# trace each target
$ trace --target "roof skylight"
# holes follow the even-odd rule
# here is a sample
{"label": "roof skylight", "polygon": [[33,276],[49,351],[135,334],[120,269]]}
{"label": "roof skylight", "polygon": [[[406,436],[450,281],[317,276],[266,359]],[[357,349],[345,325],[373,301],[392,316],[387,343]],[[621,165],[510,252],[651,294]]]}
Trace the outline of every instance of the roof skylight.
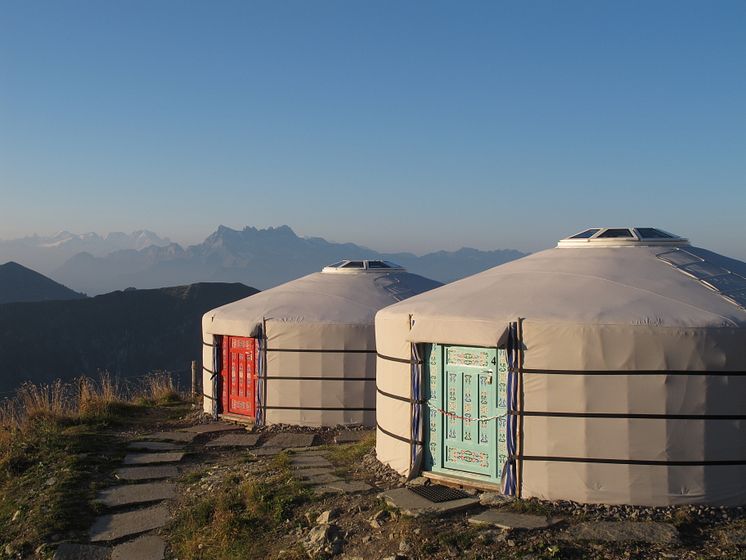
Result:
{"label": "roof skylight", "polygon": [[404,271],[404,268],[397,264],[388,261],[380,260],[343,260],[327,266],[323,268],[322,272],[329,273],[353,273],[376,272],[399,271]]}
{"label": "roof skylight", "polygon": [[562,240],[558,243],[558,247],[590,247],[603,246],[607,247],[616,246],[623,246],[680,245],[688,245],[688,240],[657,228],[647,227],[616,227],[614,228],[589,228]]}

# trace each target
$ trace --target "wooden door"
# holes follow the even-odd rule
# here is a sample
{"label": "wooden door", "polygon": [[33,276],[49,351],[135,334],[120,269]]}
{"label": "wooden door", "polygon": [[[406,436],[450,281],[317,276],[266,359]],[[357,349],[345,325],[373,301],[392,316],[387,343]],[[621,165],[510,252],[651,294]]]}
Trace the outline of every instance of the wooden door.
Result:
{"label": "wooden door", "polygon": [[222,378],[223,384],[222,397],[223,411],[232,414],[255,417],[256,411],[256,374],[257,368],[256,339],[243,337],[223,336],[223,367]]}
{"label": "wooden door", "polygon": [[504,351],[493,348],[468,347],[432,344],[426,350],[426,370],[425,389],[427,399],[426,424],[427,455],[425,469],[462,476],[476,475],[489,478],[493,482],[498,482],[507,457],[506,435],[507,419],[507,365]]}

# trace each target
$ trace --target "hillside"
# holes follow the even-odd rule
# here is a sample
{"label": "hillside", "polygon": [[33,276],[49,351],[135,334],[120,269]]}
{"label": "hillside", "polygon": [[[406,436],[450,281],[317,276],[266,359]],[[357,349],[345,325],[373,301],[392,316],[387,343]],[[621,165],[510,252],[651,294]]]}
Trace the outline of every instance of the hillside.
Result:
{"label": "hillside", "polygon": [[101,369],[123,377],[138,376],[155,369],[186,370],[194,359],[199,360],[201,355],[201,316],[210,309],[256,293],[256,289],[240,284],[203,283],[191,285],[159,289],[120,291],[82,300],[0,304],[0,362],[3,366],[0,382],[0,394],[10,391],[24,381],[45,382],[60,378],[67,379],[81,375],[96,375]]}
{"label": "hillside", "polygon": [[15,262],[8,262],[0,266],[0,304],[15,302],[27,302],[61,300],[71,300],[84,298],[86,296],[76,292],[38,273]]}
{"label": "hillside", "polygon": [[91,294],[134,286],[140,288],[149,288],[181,282],[217,281],[246,283],[265,289],[319,270],[325,265],[346,258],[383,259],[393,261],[404,266],[411,272],[423,275],[442,282],[450,282],[524,256],[521,252],[509,249],[489,251],[464,248],[457,251],[439,251],[420,256],[409,253],[382,253],[351,243],[334,243],[318,237],[300,237],[288,226],[263,229],[248,227],[238,231],[221,225],[216,231],[199,244],[184,248],[174,243],[163,246],[152,245],[140,250],[121,250],[101,257],[91,253],[79,253],[54,272],[54,277],[66,284]]}

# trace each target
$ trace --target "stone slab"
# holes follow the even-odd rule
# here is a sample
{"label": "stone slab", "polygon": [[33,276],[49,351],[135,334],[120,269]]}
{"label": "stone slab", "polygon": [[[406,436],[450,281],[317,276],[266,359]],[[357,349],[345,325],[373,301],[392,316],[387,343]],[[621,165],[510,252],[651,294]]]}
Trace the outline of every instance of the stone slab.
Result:
{"label": "stone slab", "polygon": [[327,473],[312,475],[301,477],[303,483],[309,485],[328,485],[332,483],[342,482],[344,480],[330,472]]}
{"label": "stone slab", "polygon": [[322,467],[319,468],[296,469],[293,474],[297,478],[301,479],[306,478],[313,476],[325,474],[334,474],[333,469],[326,467]]}
{"label": "stone slab", "polygon": [[214,439],[207,443],[205,447],[212,448],[223,448],[246,447],[253,447],[257,445],[260,436],[257,434],[227,434]]}
{"label": "stone slab", "polygon": [[281,448],[277,447],[264,448],[266,447],[261,447],[256,449],[253,449],[249,452],[253,455],[258,457],[267,456],[274,456],[279,454],[285,451]]}
{"label": "stone slab", "polygon": [[118,479],[132,481],[153,480],[177,477],[179,474],[177,467],[169,465],[167,466],[140,467],[122,468],[117,470],[114,474]]}
{"label": "stone slab", "polygon": [[190,443],[195,439],[198,434],[193,432],[181,432],[172,431],[168,432],[159,432],[147,435],[143,437],[144,440],[167,441],[186,443]]}
{"label": "stone slab", "polygon": [[438,503],[432,502],[406,488],[397,488],[384,492],[380,495],[386,502],[391,507],[397,508],[404,515],[412,517],[416,517],[424,515],[444,515],[469,509],[479,505],[479,500],[475,498],[465,498]]}
{"label": "stone slab", "polygon": [[264,447],[278,447],[284,449],[300,448],[313,446],[316,439],[316,435],[307,433],[289,433],[279,433],[271,436],[263,446]]}
{"label": "stone slab", "polygon": [[165,556],[166,543],[161,537],[148,535],[136,539],[116,546],[112,549],[111,560],[163,560]]}
{"label": "stone slab", "polygon": [[175,485],[170,482],[152,482],[154,483],[130,484],[109,488],[100,492],[96,500],[108,507],[118,507],[135,504],[139,504],[170,499],[175,498]]}
{"label": "stone slab", "polygon": [[186,455],[182,452],[163,452],[161,453],[133,453],[126,455],[123,461],[123,465],[147,465],[163,463],[178,462]]}
{"label": "stone slab", "polygon": [[183,447],[175,443],[159,441],[135,441],[137,442],[132,442],[128,445],[128,449],[144,451],[182,451]]}
{"label": "stone slab", "polygon": [[335,438],[335,442],[338,444],[343,444],[356,443],[368,437],[375,432],[371,430],[342,430]]}
{"label": "stone slab", "polygon": [[245,427],[237,425],[218,422],[214,422],[212,423],[200,424],[178,430],[181,432],[199,434],[208,434],[232,431],[246,431]]}
{"label": "stone slab", "polygon": [[360,481],[339,481],[313,487],[315,494],[319,496],[330,494],[351,494],[368,492],[372,490],[372,486]]}
{"label": "stone slab", "polygon": [[162,527],[168,522],[170,516],[168,509],[165,505],[156,505],[148,508],[122,513],[101,516],[97,518],[89,531],[90,542],[104,542],[116,540],[125,537],[132,536]]}
{"label": "stone slab", "polygon": [[580,540],[610,542],[642,542],[652,544],[675,544],[679,542],[679,534],[675,526],[667,523],[647,521],[636,522],[632,521],[611,521],[601,522],[585,522],[570,526],[560,537],[564,540]]}
{"label": "stone slab", "polygon": [[326,459],[320,456],[307,456],[291,456],[290,461],[292,469],[313,468],[333,468],[332,463]]}
{"label": "stone slab", "polygon": [[52,560],[109,560],[111,551],[108,547],[84,544],[64,543],[57,548]]}
{"label": "stone slab", "polygon": [[559,522],[559,519],[549,518],[545,516],[507,512],[503,511],[489,510],[474,516],[468,518],[469,523],[476,525],[482,525],[493,526],[509,530],[527,530],[544,529],[552,526]]}
{"label": "stone slab", "polygon": [[291,452],[293,456],[302,456],[306,457],[317,456],[324,456],[328,455],[329,451],[325,449],[311,448],[299,449],[301,448],[294,448]]}

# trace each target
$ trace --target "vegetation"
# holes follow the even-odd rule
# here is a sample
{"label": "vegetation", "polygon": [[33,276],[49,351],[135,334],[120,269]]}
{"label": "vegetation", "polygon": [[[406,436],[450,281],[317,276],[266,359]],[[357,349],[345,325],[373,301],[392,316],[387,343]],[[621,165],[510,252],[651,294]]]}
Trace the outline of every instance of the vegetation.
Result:
{"label": "vegetation", "polygon": [[120,462],[123,446],[117,445],[118,435],[112,428],[135,424],[147,404],[171,402],[179,396],[165,375],[157,374],[146,378],[136,385],[126,385],[105,373],[97,381],[82,377],[71,383],[55,382],[49,385],[24,384],[13,398],[0,403],[0,546],[0,556],[27,555],[41,544],[73,537],[85,532],[96,513],[92,501],[100,484]]}
{"label": "vegetation", "polygon": [[260,556],[264,555],[273,543],[273,535],[284,534],[287,522],[293,518],[296,508],[310,499],[311,493],[292,477],[287,454],[282,452],[274,459],[271,471],[263,478],[252,478],[242,483],[232,478],[227,478],[207,496],[188,503],[178,513],[169,530],[172,548],[176,557],[218,560]]}
{"label": "vegetation", "polygon": [[344,445],[330,446],[327,458],[338,467],[346,469],[355,465],[359,464],[362,459],[375,445],[375,434],[371,433],[360,441],[350,445]]}

